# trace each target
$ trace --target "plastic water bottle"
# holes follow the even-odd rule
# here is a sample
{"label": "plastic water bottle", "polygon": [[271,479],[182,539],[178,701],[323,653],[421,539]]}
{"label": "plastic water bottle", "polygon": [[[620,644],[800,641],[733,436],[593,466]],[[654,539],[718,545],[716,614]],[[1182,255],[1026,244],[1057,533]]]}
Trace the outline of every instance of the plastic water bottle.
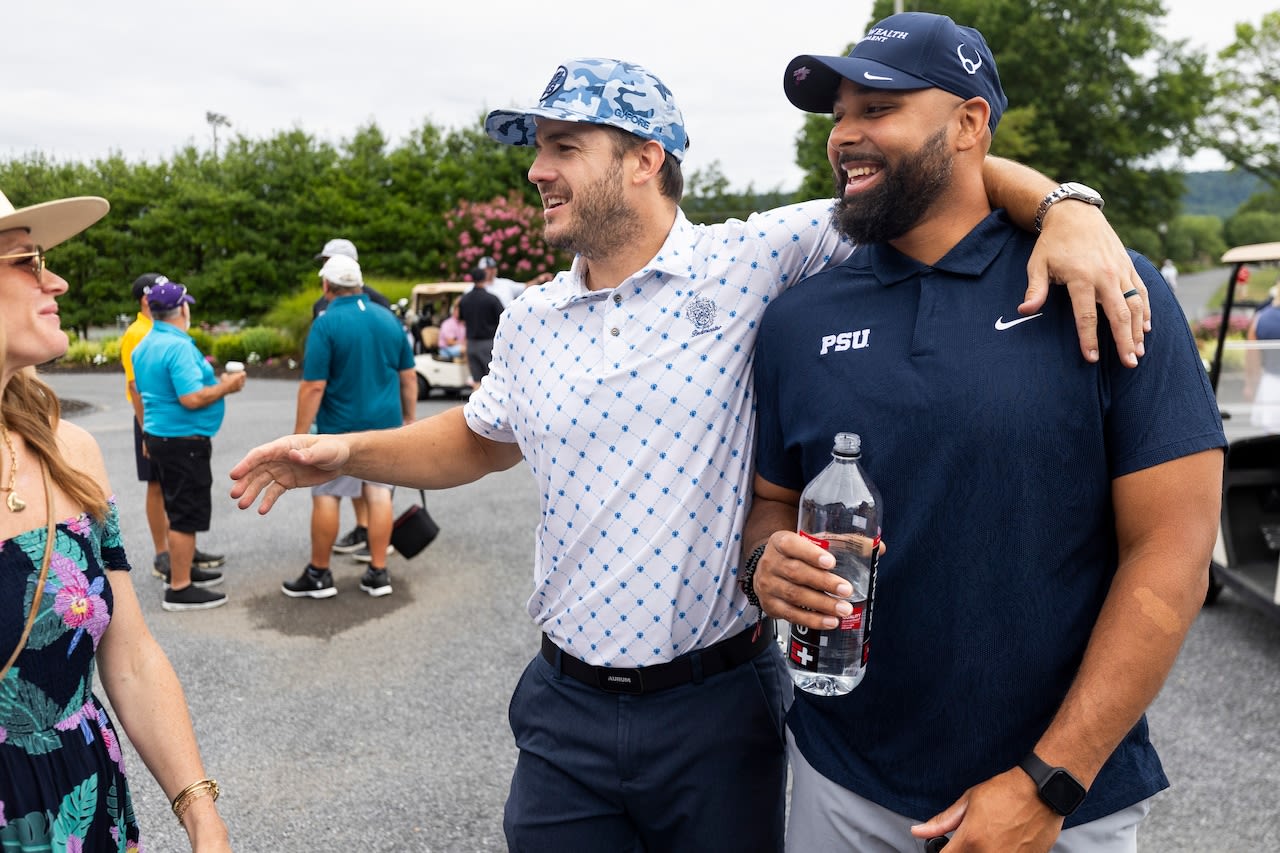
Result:
{"label": "plastic water bottle", "polygon": [[858,434],[844,432],[836,434],[831,463],[803,489],[800,501],[798,533],[830,551],[837,561],[833,570],[852,585],[852,595],[847,598],[854,608],[835,629],[819,630],[792,624],[788,645],[789,672],[796,687],[821,697],[847,694],[861,682],[867,665],[881,527],[881,498],[859,463],[861,444]]}

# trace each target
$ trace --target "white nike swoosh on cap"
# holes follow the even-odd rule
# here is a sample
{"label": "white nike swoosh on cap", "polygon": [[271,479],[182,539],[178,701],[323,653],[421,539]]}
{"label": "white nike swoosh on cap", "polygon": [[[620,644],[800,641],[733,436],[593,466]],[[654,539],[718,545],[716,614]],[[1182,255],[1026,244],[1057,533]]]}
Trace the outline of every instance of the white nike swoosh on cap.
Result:
{"label": "white nike swoosh on cap", "polygon": [[1037,314],[1019,318],[1005,322],[1002,315],[996,320],[994,325],[995,329],[1003,331],[1019,324],[1042,316],[1042,312]]}
{"label": "white nike swoosh on cap", "polygon": [[891,81],[895,78],[884,76],[876,75],[869,72],[864,72],[864,78],[873,81]]}

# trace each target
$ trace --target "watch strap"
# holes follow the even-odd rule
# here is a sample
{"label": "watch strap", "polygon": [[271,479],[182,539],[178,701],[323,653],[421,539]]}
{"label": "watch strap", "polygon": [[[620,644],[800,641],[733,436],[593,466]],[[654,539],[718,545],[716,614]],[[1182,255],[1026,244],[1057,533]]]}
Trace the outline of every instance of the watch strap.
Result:
{"label": "watch strap", "polygon": [[1032,751],[1019,762],[1019,766],[1034,782],[1041,800],[1058,814],[1065,817],[1071,815],[1079,806],[1088,791],[1066,768],[1050,766]]}
{"label": "watch strap", "polygon": [[[1105,203],[1101,196],[1090,188],[1078,184],[1064,183],[1048,193],[1041,202],[1037,210],[1034,220],[1034,226],[1036,233],[1041,233],[1043,226],[1044,220],[1050,208],[1057,202],[1068,199],[1078,200],[1102,209]],[[1082,189],[1075,189],[1078,185]]]}
{"label": "watch strap", "polygon": [[1039,788],[1044,785],[1052,774],[1055,768],[1043,761],[1032,751],[1018,764],[1031,778]]}

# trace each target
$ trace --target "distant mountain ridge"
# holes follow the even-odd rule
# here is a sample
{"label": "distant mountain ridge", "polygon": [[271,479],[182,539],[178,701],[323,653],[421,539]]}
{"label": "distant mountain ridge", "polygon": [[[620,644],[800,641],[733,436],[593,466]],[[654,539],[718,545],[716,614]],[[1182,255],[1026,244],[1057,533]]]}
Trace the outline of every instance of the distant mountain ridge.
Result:
{"label": "distant mountain ridge", "polygon": [[1262,190],[1263,184],[1258,178],[1245,172],[1220,170],[1222,171],[1189,172],[1185,174],[1186,190],[1182,200],[1182,213],[1190,215],[1211,215],[1226,219],[1233,215],[1239,206],[1255,193]]}

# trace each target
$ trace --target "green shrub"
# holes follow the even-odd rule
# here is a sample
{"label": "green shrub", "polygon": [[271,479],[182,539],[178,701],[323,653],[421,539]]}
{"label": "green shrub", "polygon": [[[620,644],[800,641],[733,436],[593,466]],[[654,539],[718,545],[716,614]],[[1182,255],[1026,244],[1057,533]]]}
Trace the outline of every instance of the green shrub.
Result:
{"label": "green shrub", "polygon": [[219,364],[225,364],[229,361],[246,361],[247,351],[245,347],[241,333],[233,333],[220,336],[212,342],[212,355]]}
{"label": "green shrub", "polygon": [[213,335],[202,328],[193,326],[188,330],[188,334],[192,337],[200,352],[206,356],[208,356],[213,353],[214,341]]}
{"label": "green shrub", "polygon": [[79,365],[88,365],[93,363],[94,357],[100,354],[100,348],[97,343],[89,340],[73,340],[65,353],[60,360],[65,363]]}
{"label": "green shrub", "polygon": [[293,353],[294,344],[290,337],[279,329],[268,326],[256,326],[242,330],[240,334],[242,346],[246,353],[246,360],[254,362]]}
{"label": "green shrub", "polygon": [[320,292],[318,287],[313,289],[306,289],[279,300],[274,307],[265,314],[262,320],[263,325],[276,328],[287,334],[292,341],[304,341],[308,332],[312,319],[312,306],[319,297]]}
{"label": "green shrub", "polygon": [[108,362],[115,363],[120,361],[121,357],[121,343],[119,338],[109,338],[100,342],[101,346],[101,352]]}

